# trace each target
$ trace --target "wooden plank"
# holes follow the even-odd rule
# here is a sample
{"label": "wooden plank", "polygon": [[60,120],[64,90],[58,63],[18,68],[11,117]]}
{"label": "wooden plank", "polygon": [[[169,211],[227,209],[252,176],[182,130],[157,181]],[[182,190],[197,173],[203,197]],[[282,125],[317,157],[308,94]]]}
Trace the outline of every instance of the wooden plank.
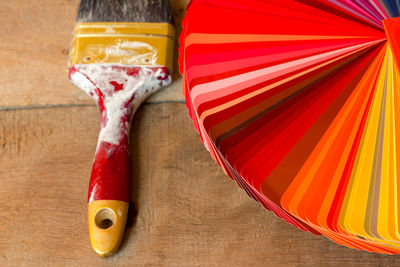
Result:
{"label": "wooden plank", "polygon": [[78,107],[8,111],[0,111],[0,266],[103,266],[116,265],[121,266],[146,265],[163,266],[265,266],[292,265],[334,266],[351,265],[355,266],[400,265],[400,257],[374,254],[341,247],[323,237],[315,236],[298,230],[279,219],[252,200],[236,184],[226,177],[204,148],[188,117],[184,104],[146,104],[139,110],[134,122],[134,130],[130,138],[133,166],[132,199],[136,206],[129,219],[127,231],[120,252],[110,258],[101,259],[91,250],[88,238],[86,216],[86,202],[88,181],[98,132],[99,115],[96,107]]}
{"label": "wooden plank", "polygon": [[[52,0],[30,1],[26,0],[12,1],[1,0],[0,5],[0,60],[1,64],[0,71],[0,107],[31,106],[62,104],[93,104],[92,100],[68,81],[67,66],[68,56],[79,0],[66,1],[62,0]],[[183,100],[179,82],[180,77],[177,71],[175,77],[177,82],[153,98],[154,101],[175,100]],[[177,26],[184,12],[184,7],[188,0],[174,0],[173,5]]]}

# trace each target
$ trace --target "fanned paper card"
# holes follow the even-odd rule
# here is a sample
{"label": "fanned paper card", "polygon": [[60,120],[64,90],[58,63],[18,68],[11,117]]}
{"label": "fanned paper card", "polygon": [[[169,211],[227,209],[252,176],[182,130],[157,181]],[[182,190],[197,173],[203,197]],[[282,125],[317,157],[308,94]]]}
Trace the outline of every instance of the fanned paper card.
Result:
{"label": "fanned paper card", "polygon": [[193,0],[188,7],[180,40],[180,68],[184,81],[183,89],[189,113],[207,149],[227,174],[253,198],[278,216],[302,230],[325,235],[339,244],[354,248],[383,253],[400,253],[400,113],[400,34],[399,1],[386,0]]}

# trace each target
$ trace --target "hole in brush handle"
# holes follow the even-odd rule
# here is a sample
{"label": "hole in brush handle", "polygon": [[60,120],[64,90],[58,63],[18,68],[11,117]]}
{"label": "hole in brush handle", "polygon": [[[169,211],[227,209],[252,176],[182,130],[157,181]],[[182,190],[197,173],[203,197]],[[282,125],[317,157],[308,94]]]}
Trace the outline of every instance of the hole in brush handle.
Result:
{"label": "hole in brush handle", "polygon": [[95,217],[95,222],[97,226],[98,227],[102,229],[107,229],[113,226],[116,220],[116,216],[114,212],[111,209],[107,208],[101,208],[97,213]]}

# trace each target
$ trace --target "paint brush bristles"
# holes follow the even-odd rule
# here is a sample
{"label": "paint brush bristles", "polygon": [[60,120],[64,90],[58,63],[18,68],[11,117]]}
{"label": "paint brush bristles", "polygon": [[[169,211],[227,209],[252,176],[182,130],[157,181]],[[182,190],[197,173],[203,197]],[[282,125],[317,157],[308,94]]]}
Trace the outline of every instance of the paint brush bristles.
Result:
{"label": "paint brush bristles", "polygon": [[77,20],[77,22],[156,22],[160,23],[161,22],[172,23],[173,18],[170,3],[170,1],[144,0],[133,0],[129,1],[119,0],[82,0],[79,6]]}

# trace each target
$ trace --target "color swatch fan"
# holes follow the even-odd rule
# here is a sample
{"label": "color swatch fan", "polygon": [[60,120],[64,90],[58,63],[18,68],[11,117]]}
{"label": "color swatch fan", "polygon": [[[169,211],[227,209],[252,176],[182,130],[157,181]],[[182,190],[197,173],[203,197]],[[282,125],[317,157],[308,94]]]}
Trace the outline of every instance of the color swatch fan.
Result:
{"label": "color swatch fan", "polygon": [[224,171],[255,199],[278,216],[302,230],[325,235],[339,244],[354,248],[383,253],[400,253],[400,75],[400,34],[399,1],[386,0],[193,0],[188,8],[180,41],[180,68],[184,81],[184,92],[189,113],[206,147]]}

